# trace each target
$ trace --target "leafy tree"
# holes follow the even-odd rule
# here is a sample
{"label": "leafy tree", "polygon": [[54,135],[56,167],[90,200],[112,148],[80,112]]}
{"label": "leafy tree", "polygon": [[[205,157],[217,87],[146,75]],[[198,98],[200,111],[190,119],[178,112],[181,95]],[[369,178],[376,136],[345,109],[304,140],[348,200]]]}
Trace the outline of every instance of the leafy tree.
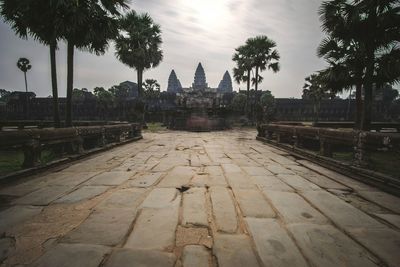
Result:
{"label": "leafy tree", "polygon": [[115,99],[122,100],[123,100],[129,97],[129,87],[121,85],[115,85],[108,89],[108,90],[112,95]]}
{"label": "leafy tree", "polygon": [[260,99],[261,115],[261,119],[258,120],[259,122],[262,121],[270,122],[274,117],[276,112],[276,103],[275,98],[272,94],[271,91],[268,90],[264,92],[263,93]]}
{"label": "leafy tree", "polygon": [[239,93],[234,96],[232,101],[230,107],[233,111],[239,112],[242,114],[246,113],[245,112],[247,97],[245,94]]}
{"label": "leafy tree", "polygon": [[236,82],[239,84],[242,82],[246,82],[247,84],[246,101],[245,105],[246,113],[247,113],[249,103],[250,93],[251,74],[252,66],[252,61],[250,48],[248,46],[242,45],[235,49],[235,54],[233,55],[232,60],[236,63],[236,67],[233,70],[233,76]]}
{"label": "leafy tree", "polygon": [[20,58],[17,62],[17,66],[24,74],[25,85],[26,93],[28,93],[28,89],[27,78],[26,74],[28,70],[30,70],[32,67],[30,63],[29,59],[25,58]]}
{"label": "leafy tree", "polygon": [[114,97],[112,93],[110,91],[106,90],[102,87],[95,87],[93,91],[95,96],[96,97],[98,102],[102,108],[104,112],[102,112],[104,120],[105,119],[107,119],[107,115],[109,114],[110,110],[110,109],[113,105]]}
{"label": "leafy tree", "polygon": [[258,88],[258,83],[262,81],[262,78],[260,79],[259,73],[267,69],[271,70],[275,73],[280,70],[280,66],[279,62],[280,56],[278,52],[275,48],[276,48],[276,44],[274,41],[263,35],[264,36],[255,36],[257,37],[247,39],[246,44],[249,48],[251,52],[250,53],[252,61],[252,65],[255,70],[255,76],[258,79],[254,79],[255,89],[257,92]]}
{"label": "leafy tree", "polygon": [[4,89],[0,89],[0,102],[3,102],[4,103],[8,101],[8,98],[11,93],[10,91]]}
{"label": "leafy tree", "polygon": [[154,79],[146,79],[144,83],[143,84],[144,90],[144,94],[146,98],[150,99],[154,99],[159,98],[160,94],[160,84]]}
{"label": "leafy tree", "polygon": [[120,32],[115,41],[116,45],[116,56],[121,62],[130,67],[136,69],[137,73],[137,80],[139,97],[143,96],[142,95],[143,72],[147,69],[158,67],[163,58],[163,54],[160,47],[162,43],[160,25],[156,24],[147,13],[142,14],[138,14],[134,11],[129,11],[124,17],[120,19]]}

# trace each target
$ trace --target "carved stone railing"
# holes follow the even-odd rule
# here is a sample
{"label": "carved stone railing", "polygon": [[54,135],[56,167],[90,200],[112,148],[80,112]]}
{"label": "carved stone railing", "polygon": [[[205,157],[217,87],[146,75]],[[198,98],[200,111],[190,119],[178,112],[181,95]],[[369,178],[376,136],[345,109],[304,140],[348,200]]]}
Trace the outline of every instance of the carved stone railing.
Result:
{"label": "carved stone railing", "polygon": [[0,131],[0,149],[4,150],[17,149],[22,149],[24,153],[24,158],[23,167],[27,168],[36,166],[41,164],[40,159],[42,150],[49,147],[57,148],[61,153],[66,152],[72,154],[81,154],[88,150],[98,147],[102,147],[111,143],[119,143],[125,141],[138,139],[142,138],[140,124],[133,123],[131,124],[109,125],[101,126],[92,126],[65,128],[47,129],[33,129],[4,131]]}
{"label": "carved stone railing", "polygon": [[[54,121],[42,120],[14,120],[10,121],[0,121],[0,130],[1,130],[6,127],[11,128],[23,129],[30,128],[36,128],[40,129],[45,128],[50,128],[55,127],[55,125]],[[128,122],[114,121],[74,121],[73,124],[75,126],[94,126],[113,125],[128,124]],[[61,122],[61,126],[63,126],[64,122]]]}
{"label": "carved stone railing", "polygon": [[278,143],[284,143],[288,144],[294,148],[303,148],[303,143],[306,141],[312,141],[315,143],[319,144],[319,154],[325,157],[331,157],[337,145],[347,147],[353,151],[353,160],[352,164],[358,166],[368,166],[369,162],[369,154],[371,151],[386,150],[393,150],[400,151],[400,133],[369,132],[346,129],[334,129],[315,127],[285,125],[273,124],[266,124],[258,126],[258,139],[274,140]]}

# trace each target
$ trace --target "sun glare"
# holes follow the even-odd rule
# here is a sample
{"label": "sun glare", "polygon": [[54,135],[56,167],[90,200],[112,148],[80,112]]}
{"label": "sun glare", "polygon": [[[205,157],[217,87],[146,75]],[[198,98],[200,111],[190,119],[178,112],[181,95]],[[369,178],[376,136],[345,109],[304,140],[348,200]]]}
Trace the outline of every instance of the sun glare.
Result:
{"label": "sun glare", "polygon": [[224,22],[228,13],[227,9],[228,9],[226,0],[189,0],[191,1],[184,0],[185,4],[188,9],[193,11],[192,17],[194,18],[201,27],[209,29],[211,27],[216,27],[223,26]]}

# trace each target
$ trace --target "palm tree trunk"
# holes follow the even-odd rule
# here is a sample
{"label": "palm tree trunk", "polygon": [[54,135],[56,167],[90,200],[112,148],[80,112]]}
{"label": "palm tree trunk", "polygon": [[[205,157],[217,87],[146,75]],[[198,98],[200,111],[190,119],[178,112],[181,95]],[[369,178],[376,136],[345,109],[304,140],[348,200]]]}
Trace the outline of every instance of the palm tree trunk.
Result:
{"label": "palm tree trunk", "polygon": [[68,41],[67,50],[67,86],[66,117],[66,127],[71,127],[72,125],[72,101],[73,81],[73,72],[74,52],[74,45],[72,42]]}
{"label": "palm tree trunk", "polygon": [[361,125],[360,129],[366,131],[370,130],[371,125],[372,107],[372,95],[373,85],[374,63],[374,55],[373,50],[370,50],[368,54],[370,56],[368,57],[369,61],[367,64],[364,83],[364,98],[363,111]]}
{"label": "palm tree trunk", "polygon": [[28,99],[28,89],[27,80],[26,71],[24,71],[25,86],[26,90],[25,99],[25,118],[27,121],[29,114],[29,109],[28,104],[29,106]]}
{"label": "palm tree trunk", "polygon": [[247,90],[246,107],[246,113],[247,117],[249,115],[248,112],[249,105],[250,91],[251,74],[251,70],[249,68],[247,71]]}
{"label": "palm tree trunk", "polygon": [[141,98],[142,94],[142,87],[143,71],[142,69],[138,69],[137,71],[137,75],[138,89],[138,97]]}
{"label": "palm tree trunk", "polygon": [[356,112],[355,127],[356,129],[360,129],[361,127],[361,121],[363,109],[362,92],[362,83],[358,83],[356,86]]}
{"label": "palm tree trunk", "polygon": [[257,94],[258,86],[258,73],[259,69],[257,65],[256,67],[255,74],[255,90]]}
{"label": "palm tree trunk", "polygon": [[50,53],[51,73],[52,90],[53,100],[53,117],[55,125],[55,127],[59,128],[60,126],[59,106],[58,97],[57,77],[56,66],[56,42],[55,40],[51,42],[50,47]]}

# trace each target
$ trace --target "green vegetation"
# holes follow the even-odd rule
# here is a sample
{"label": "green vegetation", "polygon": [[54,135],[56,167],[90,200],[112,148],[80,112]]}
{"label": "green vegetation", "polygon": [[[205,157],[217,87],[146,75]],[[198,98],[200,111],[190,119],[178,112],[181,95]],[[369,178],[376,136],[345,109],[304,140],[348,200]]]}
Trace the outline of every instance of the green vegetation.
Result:
{"label": "green vegetation", "polygon": [[147,123],[147,129],[143,130],[145,131],[152,132],[157,132],[162,131],[168,129],[165,126],[164,127],[162,123],[155,122],[157,123]]}

